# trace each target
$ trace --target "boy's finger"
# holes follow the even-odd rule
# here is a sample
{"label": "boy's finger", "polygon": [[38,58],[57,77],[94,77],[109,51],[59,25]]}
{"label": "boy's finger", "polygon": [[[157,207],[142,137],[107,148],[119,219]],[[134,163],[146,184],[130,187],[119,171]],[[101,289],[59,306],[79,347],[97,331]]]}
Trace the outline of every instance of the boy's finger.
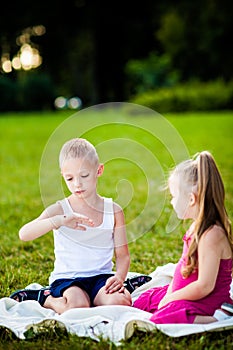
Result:
{"label": "boy's finger", "polygon": [[86,229],[87,228],[83,226],[78,224],[77,222],[77,225],[75,229],[78,230],[80,230],[85,231]]}

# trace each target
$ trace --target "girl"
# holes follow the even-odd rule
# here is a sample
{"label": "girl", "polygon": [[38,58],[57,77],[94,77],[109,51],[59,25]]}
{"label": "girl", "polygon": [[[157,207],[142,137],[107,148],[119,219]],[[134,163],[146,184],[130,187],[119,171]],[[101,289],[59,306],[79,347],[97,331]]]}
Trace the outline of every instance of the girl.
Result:
{"label": "girl", "polygon": [[178,217],[183,220],[192,219],[192,224],[184,236],[183,253],[176,267],[173,279],[170,285],[150,289],[143,293],[134,303],[134,307],[153,313],[151,320],[156,323],[208,323],[231,317],[222,310],[218,310],[224,302],[232,303],[230,296],[230,286],[232,279],[232,260],[233,242],[231,226],[224,204],[224,186],[218,169],[212,156],[209,152],[203,151],[196,158],[180,163],[170,175],[168,185],[172,198],[171,203]]}

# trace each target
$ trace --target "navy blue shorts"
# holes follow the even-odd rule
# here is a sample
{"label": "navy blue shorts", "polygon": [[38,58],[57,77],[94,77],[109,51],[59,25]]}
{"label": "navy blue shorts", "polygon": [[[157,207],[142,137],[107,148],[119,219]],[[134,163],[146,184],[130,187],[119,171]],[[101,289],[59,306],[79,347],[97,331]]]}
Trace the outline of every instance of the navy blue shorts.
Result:
{"label": "navy blue shorts", "polygon": [[77,286],[83,290],[87,293],[90,299],[91,304],[93,307],[93,302],[97,294],[101,288],[105,285],[106,281],[109,277],[113,276],[115,274],[102,274],[98,275],[89,277],[79,277],[71,279],[58,279],[53,282],[50,286],[50,291],[52,296],[55,297],[62,297],[65,290],[72,286]]}

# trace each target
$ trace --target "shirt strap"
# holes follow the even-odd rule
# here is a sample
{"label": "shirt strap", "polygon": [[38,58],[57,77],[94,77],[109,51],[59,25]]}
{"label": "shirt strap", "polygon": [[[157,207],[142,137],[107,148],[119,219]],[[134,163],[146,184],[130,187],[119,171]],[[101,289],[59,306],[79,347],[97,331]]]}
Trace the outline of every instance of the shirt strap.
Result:
{"label": "shirt strap", "polygon": [[106,227],[114,227],[115,220],[114,219],[114,210],[112,198],[104,198],[104,224],[108,226]]}
{"label": "shirt strap", "polygon": [[65,215],[73,213],[72,209],[67,198],[64,198],[64,199],[57,202],[58,203],[60,204],[62,208]]}

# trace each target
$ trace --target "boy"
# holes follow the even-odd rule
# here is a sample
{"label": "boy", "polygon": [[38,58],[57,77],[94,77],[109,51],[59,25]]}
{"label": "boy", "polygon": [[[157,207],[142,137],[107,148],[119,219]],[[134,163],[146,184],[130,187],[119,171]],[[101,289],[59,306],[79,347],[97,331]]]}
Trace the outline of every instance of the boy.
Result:
{"label": "boy", "polygon": [[[24,225],[19,232],[20,239],[24,241],[33,240],[53,230],[54,237],[55,253],[54,269],[49,278],[49,288],[44,288],[38,291],[25,289],[12,294],[11,298],[19,301],[28,300],[37,300],[43,307],[52,309],[59,314],[72,308],[89,307],[103,305],[131,305],[131,297],[129,291],[123,286],[129,269],[130,259],[125,229],[124,215],[122,209],[109,198],[101,197],[97,192],[97,178],[103,174],[104,166],[100,164],[96,150],[92,144],[84,139],[78,138],[67,141],[62,147],[59,158],[61,173],[70,192],[70,196],[59,201],[46,208],[39,217]],[[113,266],[112,259],[115,253],[116,273],[112,271]]]}

